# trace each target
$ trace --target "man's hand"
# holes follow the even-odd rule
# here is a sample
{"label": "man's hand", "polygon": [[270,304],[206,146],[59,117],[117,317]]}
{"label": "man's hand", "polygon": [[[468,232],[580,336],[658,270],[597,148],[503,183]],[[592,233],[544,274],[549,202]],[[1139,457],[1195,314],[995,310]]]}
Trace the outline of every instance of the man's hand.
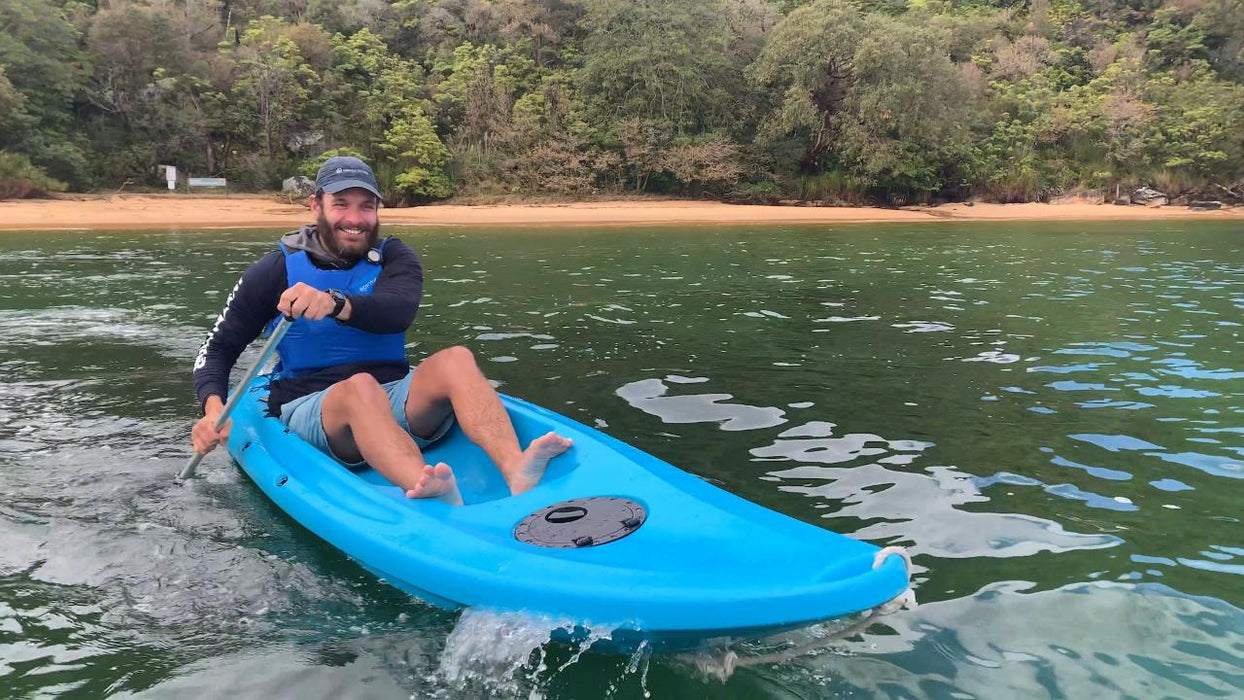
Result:
{"label": "man's hand", "polygon": [[196,422],[192,429],[192,443],[194,452],[201,454],[207,454],[220,444],[227,440],[231,427],[232,421],[228,420],[220,431],[216,430],[215,425],[223,409],[223,403],[219,396],[213,395],[208,397],[204,407],[204,416]]}
{"label": "man's hand", "polygon": [[290,318],[304,318],[310,320],[319,320],[324,318],[334,309],[335,301],[327,292],[321,291],[303,282],[299,282],[283,292],[277,306],[279,312]]}

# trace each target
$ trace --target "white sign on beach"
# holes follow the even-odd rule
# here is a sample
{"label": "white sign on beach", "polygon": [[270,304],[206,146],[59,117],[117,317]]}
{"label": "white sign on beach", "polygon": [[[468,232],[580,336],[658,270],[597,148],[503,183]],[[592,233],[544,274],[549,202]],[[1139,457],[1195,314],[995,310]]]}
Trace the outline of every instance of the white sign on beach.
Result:
{"label": "white sign on beach", "polygon": [[192,177],[187,180],[190,187],[227,187],[227,178],[204,177]]}

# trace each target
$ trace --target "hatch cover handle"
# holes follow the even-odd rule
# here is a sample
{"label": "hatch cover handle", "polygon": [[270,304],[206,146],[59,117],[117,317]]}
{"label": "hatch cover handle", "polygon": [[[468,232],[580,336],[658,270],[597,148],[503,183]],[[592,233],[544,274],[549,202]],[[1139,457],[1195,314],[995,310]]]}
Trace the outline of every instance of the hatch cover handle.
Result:
{"label": "hatch cover handle", "polygon": [[587,509],[579,506],[565,506],[554,509],[545,515],[545,520],[549,522],[558,524],[574,522],[581,519],[587,515]]}

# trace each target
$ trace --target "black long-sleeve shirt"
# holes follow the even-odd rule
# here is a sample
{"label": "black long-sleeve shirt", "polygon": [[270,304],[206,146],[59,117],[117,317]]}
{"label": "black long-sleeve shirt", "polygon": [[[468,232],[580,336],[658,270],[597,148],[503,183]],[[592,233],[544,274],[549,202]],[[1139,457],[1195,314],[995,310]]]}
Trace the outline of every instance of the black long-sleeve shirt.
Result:
{"label": "black long-sleeve shirt", "polygon": [[[194,386],[201,407],[212,394],[226,399],[230,371],[245,348],[262,333],[265,327],[277,314],[276,306],[282,293],[290,286],[287,277],[284,255],[278,248],[247,268],[229,295],[225,307],[197,354],[194,367]],[[349,295],[351,313],[346,325],[372,333],[404,333],[414,320],[422,297],[423,270],[416,252],[396,238],[389,238],[383,246],[382,269],[371,294]],[[406,362],[369,362],[340,365],[302,374],[294,378],[273,382],[269,398],[269,414],[278,415],[283,404],[301,396],[318,391],[360,372],[369,373],[382,383],[402,378],[410,368]],[[313,263],[323,266],[314,256],[310,256]]]}

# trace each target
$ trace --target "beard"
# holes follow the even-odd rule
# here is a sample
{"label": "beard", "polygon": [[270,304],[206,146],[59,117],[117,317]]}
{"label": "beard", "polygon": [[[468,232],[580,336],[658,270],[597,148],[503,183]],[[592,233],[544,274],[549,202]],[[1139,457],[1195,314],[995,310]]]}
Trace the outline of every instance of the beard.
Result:
{"label": "beard", "polygon": [[321,242],[327,252],[349,263],[353,263],[363,258],[367,252],[378,244],[379,238],[379,222],[374,225],[369,229],[363,228],[364,237],[362,241],[356,243],[347,241],[343,243],[341,239],[345,234],[335,229],[321,212],[317,219],[317,232]]}

